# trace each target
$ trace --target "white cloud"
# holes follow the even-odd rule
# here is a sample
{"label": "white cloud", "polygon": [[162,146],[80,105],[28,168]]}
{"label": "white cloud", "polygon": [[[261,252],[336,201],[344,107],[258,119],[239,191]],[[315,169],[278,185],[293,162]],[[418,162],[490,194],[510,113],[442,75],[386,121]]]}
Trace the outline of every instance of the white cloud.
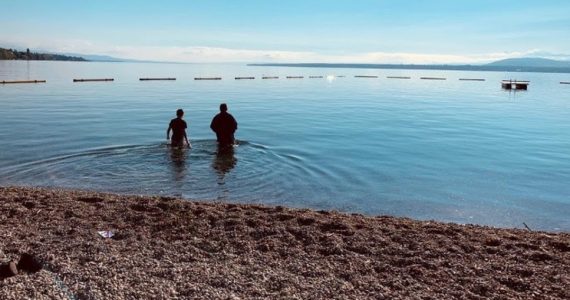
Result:
{"label": "white cloud", "polygon": [[122,58],[157,61],[202,63],[207,62],[283,62],[298,63],[305,62],[328,63],[377,63],[400,64],[480,64],[508,58],[525,57],[541,57],[565,60],[570,60],[570,55],[560,54],[554,54],[537,49],[515,52],[503,52],[465,55],[445,54],[428,54],[404,52],[373,52],[346,54],[338,55],[304,51],[259,50],[193,46],[189,47],[131,46],[113,46],[98,44],[84,40],[38,40],[33,43],[21,41],[10,41],[1,44],[19,45],[23,48],[29,48],[40,51],[46,51],[62,53],[72,53],[106,55]]}
{"label": "white cloud", "polygon": [[556,59],[570,59],[570,55],[562,55],[564,54],[553,55],[537,49],[532,50],[516,52],[503,52],[468,55],[433,54],[407,53],[399,53],[373,52],[354,55],[328,57],[334,61],[344,62],[367,63],[422,64],[477,64],[486,63],[509,58],[532,57],[540,57]]}
{"label": "white cloud", "polygon": [[117,47],[111,54],[122,57],[126,57],[135,59],[168,61],[177,62],[248,62],[271,61],[301,61],[308,58],[313,58],[319,55],[309,52],[281,51],[267,51],[259,50],[237,49],[206,47]]}
{"label": "white cloud", "polygon": [[535,56],[562,59],[570,56],[559,55],[555,57],[539,50],[533,50],[517,52],[504,52],[469,55],[435,54],[429,54],[398,52],[372,52],[340,55],[322,54],[314,52],[236,49],[208,47],[117,47],[113,50],[101,53],[121,57],[145,60],[156,60],[176,62],[290,62],[294,63],[305,62],[336,63],[377,63],[400,64],[474,64],[485,63],[508,58]]}

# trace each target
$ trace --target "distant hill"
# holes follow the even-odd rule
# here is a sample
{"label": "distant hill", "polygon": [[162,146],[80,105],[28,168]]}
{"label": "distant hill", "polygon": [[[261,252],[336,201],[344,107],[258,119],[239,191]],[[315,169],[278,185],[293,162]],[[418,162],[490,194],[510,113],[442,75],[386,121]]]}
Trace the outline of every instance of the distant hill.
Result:
{"label": "distant hill", "polygon": [[155,63],[155,61],[148,61],[129,59],[120,58],[104,55],[81,54],[77,53],[40,53],[24,51],[20,51],[12,49],[8,49],[0,48],[0,60],[46,60],[69,61],[78,61],[101,62],[150,62]]}
{"label": "distant hill", "polygon": [[63,55],[74,56],[79,56],[84,58],[88,60],[88,61],[97,62],[142,62],[138,60],[120,58],[104,55],[87,54],[71,53],[62,53]]}
{"label": "distant hill", "polygon": [[541,58],[513,58],[501,60],[487,64],[487,66],[508,67],[522,67],[545,68],[570,68],[570,62],[566,61],[561,61],[549,59]]}
{"label": "distant hill", "polygon": [[164,63],[166,62],[156,61],[143,60],[131,59],[121,58],[104,55],[85,54],[73,53],[63,53],[63,55],[74,56],[79,56],[84,58],[92,62],[128,62],[149,63]]}
{"label": "distant hill", "polygon": [[114,57],[102,55],[90,55],[86,54],[70,53],[62,53],[62,55],[71,56],[77,56],[82,57],[89,61],[109,62],[121,62],[126,61],[126,60]]}
{"label": "distant hill", "polygon": [[32,52],[28,49],[25,51],[20,51],[12,49],[8,49],[0,48],[0,60],[45,60],[68,61],[87,61],[85,58],[77,56],[69,56],[58,54],[46,53],[42,53]]}

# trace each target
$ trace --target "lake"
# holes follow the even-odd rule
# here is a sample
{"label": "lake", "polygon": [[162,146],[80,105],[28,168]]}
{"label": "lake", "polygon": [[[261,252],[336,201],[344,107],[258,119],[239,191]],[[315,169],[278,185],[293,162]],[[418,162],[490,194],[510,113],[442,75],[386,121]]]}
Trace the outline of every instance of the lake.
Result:
{"label": "lake", "polygon": [[[17,185],[74,188],[132,194],[179,196],[184,198],[327,209],[375,215],[389,215],[453,222],[524,228],[523,222],[533,229],[570,232],[570,86],[558,83],[570,80],[570,74],[443,71],[257,67],[240,64],[192,64],[0,61],[0,80],[45,79],[48,83],[0,85],[0,185]],[[236,134],[239,144],[232,154],[218,154],[214,135],[208,127],[221,102],[226,102],[240,126]],[[178,108],[184,108],[193,150],[173,151],[168,147],[165,135],[168,124]],[[499,84],[502,79],[530,80],[529,91],[504,91]],[[71,82],[75,78],[115,78],[113,82]],[[139,81],[139,77],[176,77],[177,81]],[[218,81],[196,81],[193,77],[223,77]],[[238,76],[255,76],[256,80],[233,80]],[[448,80],[421,80],[420,77],[444,77]],[[459,78],[483,78],[487,81],[460,81]],[[388,79],[387,76],[408,76],[412,79]],[[380,76],[376,78],[355,78],[356,75]],[[279,76],[279,79],[261,79],[262,76]],[[305,76],[301,79],[286,79],[285,76]]]}

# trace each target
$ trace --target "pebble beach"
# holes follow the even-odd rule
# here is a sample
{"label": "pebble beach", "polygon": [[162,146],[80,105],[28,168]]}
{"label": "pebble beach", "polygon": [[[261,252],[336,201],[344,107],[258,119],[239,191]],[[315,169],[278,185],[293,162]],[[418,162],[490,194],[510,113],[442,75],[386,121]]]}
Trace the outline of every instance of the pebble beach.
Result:
{"label": "pebble beach", "polygon": [[1,187],[0,192],[0,262],[2,266],[0,281],[0,299],[570,299],[570,234],[421,221],[385,216],[370,216],[304,209],[192,201],[165,197],[131,196],[82,191],[20,187]]}

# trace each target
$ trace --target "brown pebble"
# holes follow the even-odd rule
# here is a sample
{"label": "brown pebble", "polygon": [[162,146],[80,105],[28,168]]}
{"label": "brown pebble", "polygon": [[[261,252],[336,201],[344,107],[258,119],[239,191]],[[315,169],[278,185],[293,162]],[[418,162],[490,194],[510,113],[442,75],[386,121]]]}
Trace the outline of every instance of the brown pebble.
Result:
{"label": "brown pebble", "polygon": [[10,261],[8,265],[8,269],[10,274],[13,274],[10,276],[13,276],[18,275],[18,271],[16,263],[12,261]]}

